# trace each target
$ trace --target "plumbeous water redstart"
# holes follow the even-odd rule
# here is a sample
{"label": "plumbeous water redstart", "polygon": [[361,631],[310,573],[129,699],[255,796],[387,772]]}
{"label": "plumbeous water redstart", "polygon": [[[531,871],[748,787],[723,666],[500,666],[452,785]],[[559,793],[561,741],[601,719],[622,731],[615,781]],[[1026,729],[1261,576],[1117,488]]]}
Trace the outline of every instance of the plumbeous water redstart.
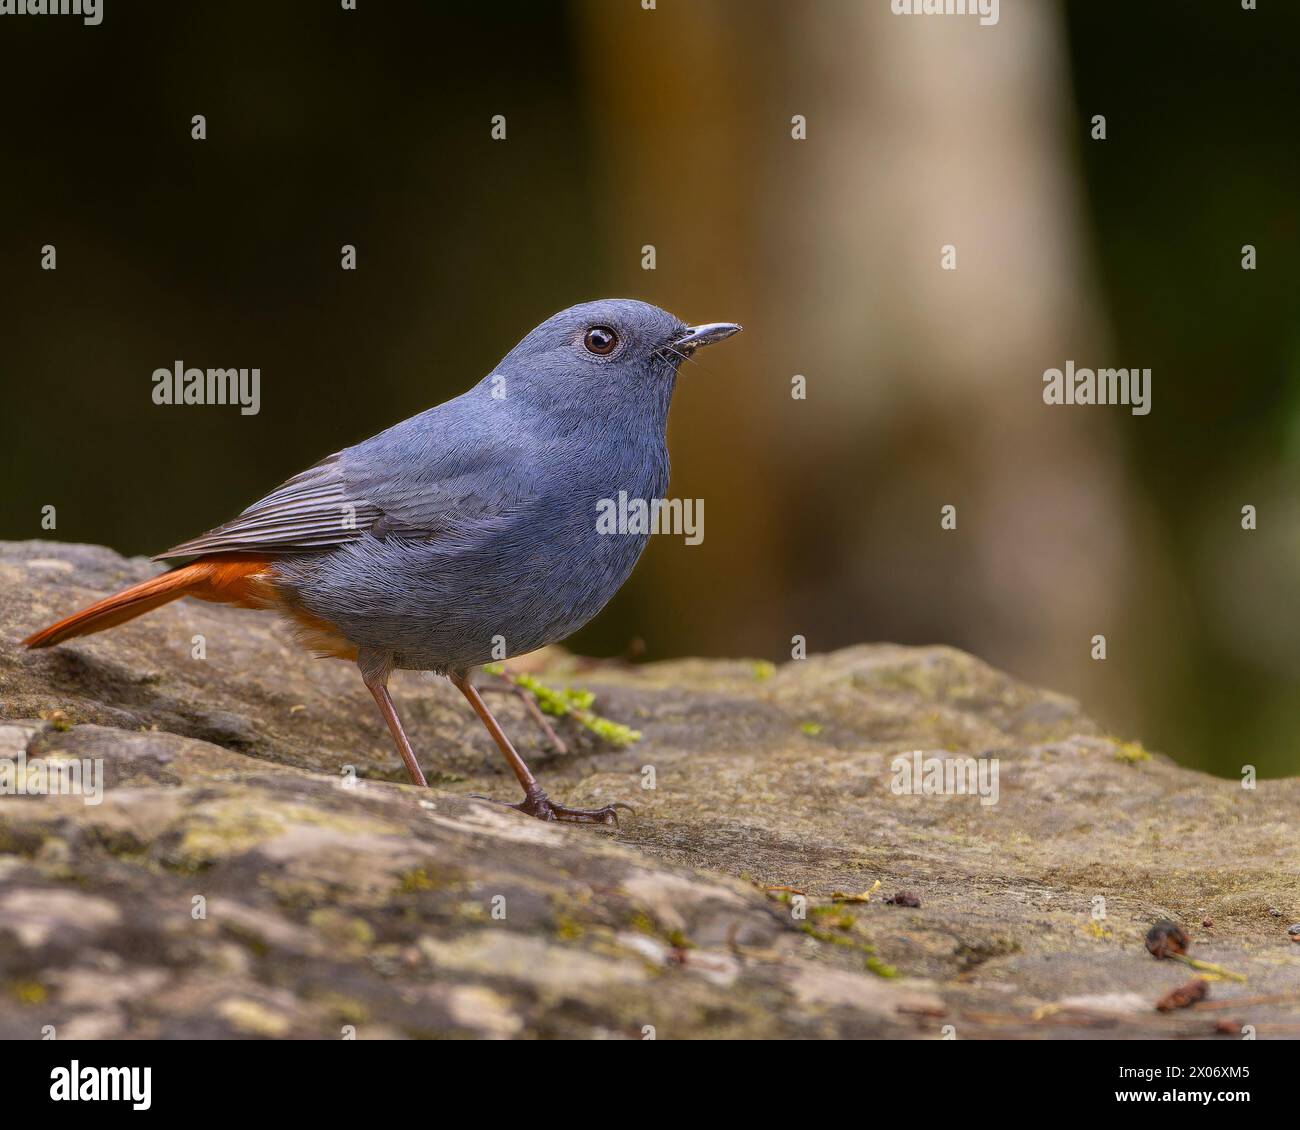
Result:
{"label": "plumbeous water redstart", "polygon": [[666,423],[679,365],[697,349],[740,331],[734,323],[688,326],[664,310],[636,300],[602,300],[565,309],[533,329],[482,381],[461,395],[328,457],[292,478],[231,521],[158,556],[194,560],[106,598],[26,639],[36,649],[109,628],[182,596],[281,612],[305,646],[321,654],[357,662],[414,784],[426,783],[386,687],[394,668],[444,673],[469,701],[511,766],[526,796],[513,808],[545,820],[614,823],[618,806],[573,810],[549,800],[467,677],[471,669],[491,660],[524,654],[565,638],[590,621],[624,584],[650,535],[598,530],[599,503],[625,495],[646,502],[664,497],[669,475]]}

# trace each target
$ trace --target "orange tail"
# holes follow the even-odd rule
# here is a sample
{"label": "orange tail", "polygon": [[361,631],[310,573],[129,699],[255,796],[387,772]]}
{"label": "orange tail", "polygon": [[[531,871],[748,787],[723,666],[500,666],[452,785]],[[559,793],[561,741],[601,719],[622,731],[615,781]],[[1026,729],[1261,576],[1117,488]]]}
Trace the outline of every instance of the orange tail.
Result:
{"label": "orange tail", "polygon": [[97,602],[22,641],[27,648],[45,648],[71,638],[95,633],[120,624],[183,596],[193,596],[203,600],[232,603],[245,607],[266,608],[278,602],[268,560],[234,554],[224,554],[205,557],[135,585]]}

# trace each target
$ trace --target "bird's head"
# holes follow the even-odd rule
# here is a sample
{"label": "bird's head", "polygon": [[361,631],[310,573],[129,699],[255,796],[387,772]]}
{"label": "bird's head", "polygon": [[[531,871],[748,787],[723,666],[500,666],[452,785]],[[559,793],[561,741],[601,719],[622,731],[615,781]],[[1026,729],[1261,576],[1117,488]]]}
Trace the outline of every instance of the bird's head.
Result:
{"label": "bird's head", "polygon": [[650,393],[657,398],[670,396],[678,366],[700,348],[724,340],[742,329],[731,322],[689,325],[663,309],[635,299],[605,299],[576,305],[557,313],[529,332],[495,370],[506,378],[517,375],[530,383],[543,381],[549,393],[562,397],[577,396],[600,403],[604,396],[621,397]]}

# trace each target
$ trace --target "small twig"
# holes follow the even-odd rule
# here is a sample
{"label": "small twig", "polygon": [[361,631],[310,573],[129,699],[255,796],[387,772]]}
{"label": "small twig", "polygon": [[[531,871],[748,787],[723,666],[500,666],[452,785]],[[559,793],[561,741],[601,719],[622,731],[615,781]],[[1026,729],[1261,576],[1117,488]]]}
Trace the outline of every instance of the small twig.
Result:
{"label": "small twig", "polygon": [[1189,957],[1185,954],[1171,952],[1166,955],[1166,959],[1179,961],[1195,969],[1238,982],[1245,982],[1249,979],[1244,975],[1230,971],[1216,964]]}
{"label": "small twig", "polygon": [[560,755],[567,755],[568,749],[566,744],[550,724],[536,703],[534,696],[523,687],[516,683],[507,668],[501,666],[499,670],[488,671],[501,680],[506,685],[490,688],[499,692],[515,694],[520,698],[527,712],[546,738]]}
{"label": "small twig", "polygon": [[608,743],[618,746],[628,746],[640,740],[642,736],[639,731],[596,714],[590,708],[595,700],[593,692],[572,689],[554,690],[530,674],[515,674],[508,672],[502,662],[485,665],[484,669],[491,674],[500,676],[516,687],[532,696],[541,712],[559,716],[570,716]]}
{"label": "small twig", "polygon": [[872,887],[858,894],[836,891],[832,892],[831,901],[837,903],[870,903],[871,895],[877,892],[882,886],[882,880],[876,880]]}
{"label": "small twig", "polygon": [[524,704],[525,708],[534,721],[559,754],[565,755],[569,752],[567,746],[543,714],[531,693],[519,686],[512,687]]}

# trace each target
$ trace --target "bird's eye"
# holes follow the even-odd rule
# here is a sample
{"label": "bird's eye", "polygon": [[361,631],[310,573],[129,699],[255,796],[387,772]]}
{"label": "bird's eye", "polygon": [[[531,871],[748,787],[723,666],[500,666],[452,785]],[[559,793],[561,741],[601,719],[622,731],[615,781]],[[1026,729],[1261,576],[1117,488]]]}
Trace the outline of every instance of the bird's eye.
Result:
{"label": "bird's eye", "polygon": [[612,328],[602,325],[590,327],[586,333],[584,339],[584,345],[589,352],[601,356],[607,356],[614,350],[618,343],[618,336]]}

